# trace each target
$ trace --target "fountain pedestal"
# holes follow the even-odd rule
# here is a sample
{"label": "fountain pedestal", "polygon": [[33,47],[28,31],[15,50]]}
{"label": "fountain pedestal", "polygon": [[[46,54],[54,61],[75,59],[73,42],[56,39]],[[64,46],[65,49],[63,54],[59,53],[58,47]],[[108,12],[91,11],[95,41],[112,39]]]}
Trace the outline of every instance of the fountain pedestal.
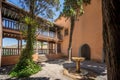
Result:
{"label": "fountain pedestal", "polygon": [[83,57],[72,57],[73,61],[77,62],[76,63],[76,72],[79,73],[80,73],[80,62],[84,61],[86,59]]}

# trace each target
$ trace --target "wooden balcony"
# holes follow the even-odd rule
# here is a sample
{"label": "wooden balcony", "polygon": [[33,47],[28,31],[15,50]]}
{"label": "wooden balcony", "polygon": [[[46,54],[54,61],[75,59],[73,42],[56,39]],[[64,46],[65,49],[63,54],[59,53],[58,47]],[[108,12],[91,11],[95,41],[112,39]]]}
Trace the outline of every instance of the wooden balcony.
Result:
{"label": "wooden balcony", "polygon": [[[3,23],[3,37],[17,38],[20,39],[22,37],[24,40],[25,36],[22,36],[22,31],[27,30],[27,26],[23,25],[25,24],[19,23],[16,21],[10,19],[4,18],[2,19]],[[62,41],[62,36],[57,34],[57,33],[54,32],[54,37],[53,35],[52,37],[48,35],[39,34],[36,38],[38,39],[36,40],[46,41],[57,42]],[[56,35],[58,35],[58,37],[55,36]]]}
{"label": "wooden balcony", "polygon": [[[2,15],[3,19],[2,17],[3,25],[3,37],[18,38],[18,39],[22,37],[22,39],[25,39],[25,36],[22,36],[22,33],[20,31],[26,30],[28,28],[23,26],[25,26],[25,25],[21,23],[17,22],[21,19],[19,18],[25,15],[30,13],[28,13],[28,12],[20,8],[18,8],[18,7],[11,4],[3,1],[2,4]],[[45,36],[41,34],[37,37],[38,40],[47,41],[59,42],[62,41],[62,38],[58,37],[55,37]],[[59,26],[55,24],[54,23],[54,27],[52,27],[48,30],[52,31],[56,31],[57,30],[55,29],[60,30],[64,27]],[[46,28],[47,26],[46,27],[45,22],[48,21],[42,18],[38,17],[37,16],[38,20],[37,21],[43,22],[41,23],[45,25]]]}

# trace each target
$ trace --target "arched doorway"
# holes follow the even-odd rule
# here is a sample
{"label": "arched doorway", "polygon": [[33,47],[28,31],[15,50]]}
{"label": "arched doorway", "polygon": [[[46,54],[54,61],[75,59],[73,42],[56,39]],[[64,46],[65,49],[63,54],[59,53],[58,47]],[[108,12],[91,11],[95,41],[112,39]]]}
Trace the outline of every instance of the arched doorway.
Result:
{"label": "arched doorway", "polygon": [[90,48],[88,44],[84,44],[80,47],[79,52],[79,56],[84,57],[85,57],[86,60],[90,60],[90,55],[91,53]]}

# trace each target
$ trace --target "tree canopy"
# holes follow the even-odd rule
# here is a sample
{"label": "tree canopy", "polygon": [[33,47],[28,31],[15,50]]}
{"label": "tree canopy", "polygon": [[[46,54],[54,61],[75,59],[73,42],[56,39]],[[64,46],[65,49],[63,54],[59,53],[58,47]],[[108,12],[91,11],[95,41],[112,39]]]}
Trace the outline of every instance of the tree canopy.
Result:
{"label": "tree canopy", "polygon": [[90,1],[92,0],[65,0],[64,3],[64,5],[63,12],[62,12],[65,17],[69,17],[74,16],[77,18],[77,17],[82,15],[84,13],[83,4],[87,4],[85,5],[90,4]]}
{"label": "tree canopy", "polygon": [[40,15],[47,18],[53,18],[54,14],[55,16],[55,11],[58,11],[60,7],[60,5],[58,4],[60,4],[59,0],[19,0],[23,8],[30,12],[31,12],[32,9],[32,14],[36,15],[34,16]]}

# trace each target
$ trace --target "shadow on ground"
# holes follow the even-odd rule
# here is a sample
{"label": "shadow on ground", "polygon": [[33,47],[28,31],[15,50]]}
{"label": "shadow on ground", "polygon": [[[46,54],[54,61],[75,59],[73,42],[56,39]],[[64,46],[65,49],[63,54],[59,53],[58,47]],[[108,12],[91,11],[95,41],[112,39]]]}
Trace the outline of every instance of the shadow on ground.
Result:
{"label": "shadow on ground", "polygon": [[53,64],[63,65],[67,59],[55,59],[51,60],[45,61],[46,63]]}
{"label": "shadow on ground", "polygon": [[83,68],[94,72],[98,74],[99,75],[106,75],[107,74],[106,65],[103,63],[99,63],[91,61],[85,61],[81,63],[81,68]]}
{"label": "shadow on ground", "polygon": [[2,74],[6,75],[4,74],[9,74],[9,73],[12,69],[14,66],[15,65],[11,65],[9,66],[4,66],[0,67],[0,75],[4,75]]}
{"label": "shadow on ground", "polygon": [[5,79],[8,80],[50,80],[50,78],[48,77],[33,77],[35,78],[31,77],[27,77],[29,78],[18,78],[12,79],[14,78]]}
{"label": "shadow on ground", "polygon": [[[106,69],[106,65],[102,63],[99,63],[91,61],[85,61],[80,64],[81,68],[82,69],[83,69],[96,73],[98,75],[106,75],[107,74]],[[71,68],[75,68],[76,65],[75,62],[71,62],[73,63],[64,63],[63,66],[65,69]]]}

